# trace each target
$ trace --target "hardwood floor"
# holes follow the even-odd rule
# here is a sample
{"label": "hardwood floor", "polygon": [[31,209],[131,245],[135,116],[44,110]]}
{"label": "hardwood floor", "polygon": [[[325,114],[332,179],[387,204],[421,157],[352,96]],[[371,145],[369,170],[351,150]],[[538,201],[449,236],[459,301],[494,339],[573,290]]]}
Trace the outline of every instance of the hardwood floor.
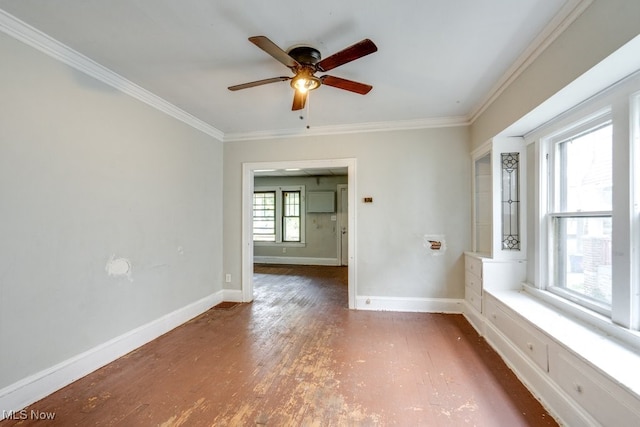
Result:
{"label": "hardwood floor", "polygon": [[26,411],[55,412],[54,421],[8,420],[0,423],[1,427],[14,425],[233,426],[265,425],[272,426],[538,426],[557,425],[494,352],[461,315],[357,311],[348,310],[346,267],[256,266],[254,303],[213,309],[118,360],[38,402]]}

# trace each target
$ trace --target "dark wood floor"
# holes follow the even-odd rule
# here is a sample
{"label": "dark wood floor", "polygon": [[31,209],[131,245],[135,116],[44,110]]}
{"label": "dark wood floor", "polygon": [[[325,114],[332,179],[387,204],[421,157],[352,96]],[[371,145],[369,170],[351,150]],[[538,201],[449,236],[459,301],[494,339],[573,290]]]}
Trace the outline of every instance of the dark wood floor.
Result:
{"label": "dark wood floor", "polygon": [[27,411],[55,412],[55,421],[5,420],[0,426],[26,425],[221,426],[460,426],[538,426],[557,425],[486,343],[475,332],[461,315],[356,311],[347,309],[346,267],[255,266],[255,302],[226,308],[214,308],[167,334],[31,406]]}

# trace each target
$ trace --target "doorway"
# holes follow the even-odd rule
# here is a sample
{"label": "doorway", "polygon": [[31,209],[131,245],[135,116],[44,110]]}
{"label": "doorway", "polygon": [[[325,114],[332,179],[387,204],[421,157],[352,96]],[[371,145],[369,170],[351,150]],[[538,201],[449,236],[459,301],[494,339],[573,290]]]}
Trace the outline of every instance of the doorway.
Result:
{"label": "doorway", "polygon": [[[242,194],[242,297],[244,302],[253,301],[253,266],[254,262],[253,249],[253,203],[254,179],[257,171],[272,170],[301,169],[347,168],[347,183],[345,191],[338,192],[338,198],[342,193],[346,199],[347,210],[346,215],[346,236],[344,244],[346,254],[340,253],[340,263],[344,259],[348,268],[348,307],[354,310],[357,285],[356,276],[355,226],[356,210],[355,196],[356,192],[355,186],[356,180],[356,159],[342,159],[293,161],[243,163]],[[337,228],[337,232],[341,237],[341,230]],[[340,243],[342,239],[337,239]]]}

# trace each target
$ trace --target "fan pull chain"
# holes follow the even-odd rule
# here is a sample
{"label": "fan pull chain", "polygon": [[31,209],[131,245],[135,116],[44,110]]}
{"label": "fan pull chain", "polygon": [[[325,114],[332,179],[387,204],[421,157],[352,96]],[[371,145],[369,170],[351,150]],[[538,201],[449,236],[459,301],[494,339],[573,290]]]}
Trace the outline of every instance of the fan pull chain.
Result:
{"label": "fan pull chain", "polygon": [[310,93],[307,93],[307,96],[305,102],[306,113],[303,116],[302,113],[299,117],[301,121],[302,120],[305,121],[305,125],[306,129],[310,129],[309,121],[310,109]]}
{"label": "fan pull chain", "polygon": [[310,111],[310,103],[311,93],[308,93],[307,95],[306,110],[306,129],[310,129],[309,121]]}

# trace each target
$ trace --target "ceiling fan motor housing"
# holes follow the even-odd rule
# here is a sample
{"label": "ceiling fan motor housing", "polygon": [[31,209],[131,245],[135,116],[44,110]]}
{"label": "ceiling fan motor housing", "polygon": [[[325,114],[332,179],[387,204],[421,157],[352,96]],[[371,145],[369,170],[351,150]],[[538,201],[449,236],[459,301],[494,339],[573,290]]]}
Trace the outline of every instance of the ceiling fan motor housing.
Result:
{"label": "ceiling fan motor housing", "polygon": [[320,52],[316,49],[312,47],[308,46],[298,46],[289,50],[287,53],[299,63],[305,65],[314,65],[321,60],[321,56]]}

